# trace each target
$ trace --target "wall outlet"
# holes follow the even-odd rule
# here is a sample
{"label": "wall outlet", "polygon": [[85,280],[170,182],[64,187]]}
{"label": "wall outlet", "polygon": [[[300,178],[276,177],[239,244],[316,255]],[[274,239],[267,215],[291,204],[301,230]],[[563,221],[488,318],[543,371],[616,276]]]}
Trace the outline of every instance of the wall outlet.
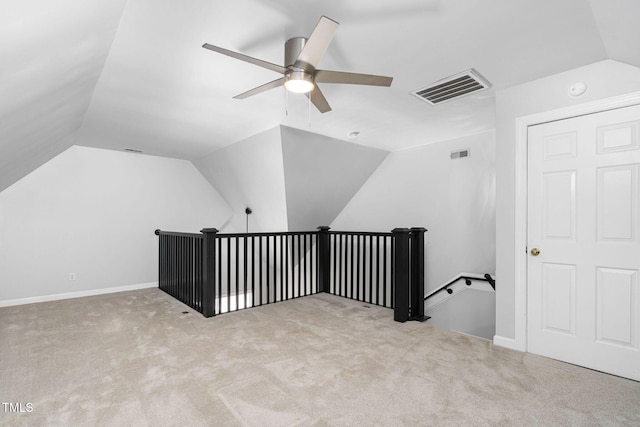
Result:
{"label": "wall outlet", "polygon": [[70,273],[69,276],[69,280],[71,281],[75,281],[76,279],[76,273]]}

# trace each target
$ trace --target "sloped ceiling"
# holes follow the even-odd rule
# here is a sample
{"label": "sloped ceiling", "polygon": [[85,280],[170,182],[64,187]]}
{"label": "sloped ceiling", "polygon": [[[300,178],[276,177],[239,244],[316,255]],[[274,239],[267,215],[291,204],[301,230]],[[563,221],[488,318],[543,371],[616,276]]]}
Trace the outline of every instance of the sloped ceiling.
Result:
{"label": "sloped ceiling", "polygon": [[126,0],[103,1],[95,0],[64,0],[53,2],[34,0],[3,2],[0,13],[0,191],[74,144],[72,136],[81,125],[92,95],[115,36]]}
{"label": "sloped ceiling", "polygon": [[[192,162],[209,182],[222,196],[231,207],[234,213],[226,224],[212,224],[222,232],[237,232],[278,231],[287,230],[287,207],[283,169],[280,126],[278,126],[253,136]],[[253,212],[248,219],[244,212],[248,206]]]}
{"label": "sloped ceiling", "polygon": [[[136,148],[150,154],[193,160],[281,124],[342,140],[353,130],[362,132],[357,144],[393,151],[494,129],[494,91],[607,58],[640,65],[640,34],[634,18],[640,15],[640,2],[633,0],[493,1],[397,0],[321,2],[310,0],[191,0],[184,2],[141,0],[60,0],[28,0],[3,4],[0,22],[0,191],[71,144],[113,149]],[[322,14],[342,23],[320,68],[394,76],[392,88],[382,88],[324,84],[322,88],[334,111],[322,115],[309,107],[304,96],[286,96],[280,88],[239,102],[231,97],[277,77],[274,73],[200,48],[205,41],[276,63],[282,63],[284,41],[291,37],[309,35]],[[492,89],[435,107],[411,97],[408,92],[473,66],[493,84]]]}
{"label": "sloped ceiling", "polygon": [[[284,126],[278,126],[215,152],[192,162],[233,209],[234,214],[228,223],[215,225],[223,232],[244,232],[247,226],[250,232],[288,231],[304,231],[315,230],[319,225],[330,225],[390,152],[363,146]],[[253,211],[248,219],[244,212],[247,206]]]}
{"label": "sloped ceiling", "polygon": [[354,144],[324,136],[282,126],[282,153],[286,191],[288,226],[291,231],[315,230],[318,226],[331,224],[337,216],[387,156],[390,152]]}
{"label": "sloped ceiling", "polygon": [[640,25],[638,25],[638,18],[640,11],[640,2],[632,0],[591,0],[593,15],[608,57],[635,66],[640,67],[640,53],[638,49],[638,42],[640,39]]}

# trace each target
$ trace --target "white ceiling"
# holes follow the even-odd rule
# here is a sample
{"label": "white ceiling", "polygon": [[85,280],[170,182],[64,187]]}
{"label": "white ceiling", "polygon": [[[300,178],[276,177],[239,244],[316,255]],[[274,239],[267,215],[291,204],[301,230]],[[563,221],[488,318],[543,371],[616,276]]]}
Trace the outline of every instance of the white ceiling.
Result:
{"label": "white ceiling", "polygon": [[[74,144],[116,149],[133,148],[155,155],[194,159],[280,124],[344,140],[352,129],[362,133],[357,143],[393,151],[494,129],[494,91],[607,58],[640,66],[640,2],[633,0],[347,0],[337,1],[291,0],[58,0],[24,0],[3,4],[0,20],[0,190],[65,147]],[[233,96],[279,77],[272,72],[201,48],[204,41],[282,65],[284,41],[295,36],[308,36],[322,14],[341,24],[319,68],[393,76],[392,88],[323,84],[322,89],[334,111],[322,115],[313,108],[310,115],[306,98],[276,89],[245,100],[233,100]],[[492,89],[434,107],[411,96],[408,92],[473,66],[494,85]]]}

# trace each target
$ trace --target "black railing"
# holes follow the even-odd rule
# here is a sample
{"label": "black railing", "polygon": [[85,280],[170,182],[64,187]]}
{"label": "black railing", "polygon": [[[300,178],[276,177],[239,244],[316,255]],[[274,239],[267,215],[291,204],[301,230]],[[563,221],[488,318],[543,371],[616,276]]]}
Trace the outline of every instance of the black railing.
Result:
{"label": "black railing", "polygon": [[163,290],[182,302],[202,313],[203,289],[204,276],[203,263],[203,234],[178,233],[174,232],[162,232],[156,230],[157,235],[161,234],[159,242],[159,287]]}
{"label": "black railing", "polygon": [[317,232],[287,232],[278,233],[216,234],[216,252],[214,286],[216,295],[214,313],[219,314],[246,308],[278,302],[318,293],[317,274]]}
{"label": "black railing", "polygon": [[428,295],[424,297],[425,302],[429,298],[445,290],[449,294],[453,294],[453,290],[449,287],[451,286],[460,280],[465,280],[465,284],[469,287],[472,283],[472,281],[485,281],[489,283],[491,287],[495,290],[495,281],[490,274],[484,274],[484,277],[474,277],[463,275],[461,275],[448,282],[448,283],[435,290]]}
{"label": "black railing", "polygon": [[326,227],[320,227],[314,232],[249,233],[222,234],[216,229],[203,229],[200,234],[155,231],[160,238],[159,277],[159,288],[202,313],[206,317],[324,292],[372,304],[394,309],[394,320],[425,320],[421,296],[424,292],[424,228],[396,229],[389,233],[353,232],[335,232]]}
{"label": "black railing", "polygon": [[335,232],[331,232],[329,236],[330,262],[329,287],[327,291],[332,294],[372,304],[390,308],[394,308],[393,251],[393,244],[392,233]]}

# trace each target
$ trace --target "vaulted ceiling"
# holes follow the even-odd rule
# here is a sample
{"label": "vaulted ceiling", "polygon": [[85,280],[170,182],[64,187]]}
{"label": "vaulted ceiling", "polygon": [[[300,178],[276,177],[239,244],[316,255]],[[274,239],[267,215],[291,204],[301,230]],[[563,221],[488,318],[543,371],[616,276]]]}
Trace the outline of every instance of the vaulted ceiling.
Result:
{"label": "vaulted ceiling", "polygon": [[[149,154],[193,160],[280,124],[343,140],[349,131],[360,131],[359,144],[393,151],[494,129],[494,94],[497,90],[604,59],[613,59],[640,67],[640,28],[635,21],[640,14],[640,2],[633,0],[402,0],[345,0],[341,1],[287,0],[191,0],[180,2],[150,0],[23,0],[3,4],[0,20],[0,191],[73,144],[115,149],[134,148]],[[323,115],[308,106],[307,98],[277,89],[240,101],[231,97],[278,77],[272,72],[201,48],[204,41],[282,65],[284,41],[294,36],[308,36],[322,14],[342,24],[321,63],[320,68],[394,76],[391,88],[325,84],[321,88],[334,110]],[[411,96],[409,92],[473,66],[494,85],[491,89],[434,107]]]}

